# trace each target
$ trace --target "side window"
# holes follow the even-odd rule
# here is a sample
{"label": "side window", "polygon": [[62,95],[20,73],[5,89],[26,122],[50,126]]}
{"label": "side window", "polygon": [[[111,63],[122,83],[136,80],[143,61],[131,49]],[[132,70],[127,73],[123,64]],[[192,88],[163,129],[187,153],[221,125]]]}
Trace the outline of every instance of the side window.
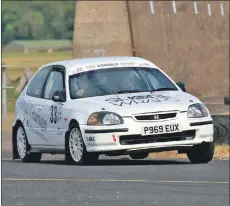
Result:
{"label": "side window", "polygon": [[26,94],[29,96],[40,98],[41,98],[42,93],[44,85],[49,73],[50,72],[52,67],[51,66],[47,66],[49,67],[46,67],[39,71],[36,75],[32,80],[29,85],[27,89]]}
{"label": "side window", "polygon": [[64,74],[63,72],[54,70],[54,71],[51,72],[50,76],[49,76],[46,84],[44,90],[44,98],[47,99],[52,99],[52,96],[54,92],[59,91],[63,91],[64,89]]}

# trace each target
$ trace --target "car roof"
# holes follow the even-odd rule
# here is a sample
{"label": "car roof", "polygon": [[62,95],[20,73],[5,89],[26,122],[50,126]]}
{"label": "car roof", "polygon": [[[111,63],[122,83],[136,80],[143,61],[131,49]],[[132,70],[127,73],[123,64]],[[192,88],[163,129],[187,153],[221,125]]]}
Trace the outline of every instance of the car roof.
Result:
{"label": "car roof", "polygon": [[65,67],[67,72],[69,72],[75,69],[85,65],[93,65],[106,63],[125,62],[134,62],[145,63],[149,64],[154,67],[158,67],[156,65],[149,61],[143,58],[130,56],[109,56],[107,57],[96,57],[80,58],[65,60],[52,62],[41,67],[42,68],[46,66],[59,65],[61,65]]}

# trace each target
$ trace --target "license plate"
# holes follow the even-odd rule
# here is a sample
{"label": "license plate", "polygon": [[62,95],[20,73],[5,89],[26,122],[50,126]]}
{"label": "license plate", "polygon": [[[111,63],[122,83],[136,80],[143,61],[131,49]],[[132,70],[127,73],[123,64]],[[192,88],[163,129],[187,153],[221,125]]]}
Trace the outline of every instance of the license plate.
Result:
{"label": "license plate", "polygon": [[142,132],[143,137],[145,135],[150,135],[166,133],[170,133],[181,132],[180,125],[178,124],[165,124],[167,125],[163,125],[147,126],[143,127]]}

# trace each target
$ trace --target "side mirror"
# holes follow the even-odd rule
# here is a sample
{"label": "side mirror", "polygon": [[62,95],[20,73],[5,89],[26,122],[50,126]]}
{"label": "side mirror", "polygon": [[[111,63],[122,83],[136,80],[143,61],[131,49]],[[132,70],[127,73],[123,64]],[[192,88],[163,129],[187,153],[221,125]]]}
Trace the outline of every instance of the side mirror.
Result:
{"label": "side mirror", "polygon": [[186,92],[186,85],[184,83],[180,82],[176,82],[177,85],[181,88],[183,92]]}
{"label": "side mirror", "polygon": [[52,100],[55,102],[65,102],[64,92],[59,91],[55,91],[57,92],[54,92],[52,96]]}

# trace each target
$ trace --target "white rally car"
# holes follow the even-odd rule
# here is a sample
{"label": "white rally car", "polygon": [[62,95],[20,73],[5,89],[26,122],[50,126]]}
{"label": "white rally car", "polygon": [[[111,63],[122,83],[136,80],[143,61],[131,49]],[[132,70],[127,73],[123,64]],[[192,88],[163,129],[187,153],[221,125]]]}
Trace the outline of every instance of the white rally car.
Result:
{"label": "white rally car", "polygon": [[13,150],[13,159],[20,159],[25,162],[33,162],[40,161],[42,153],[59,154],[65,154],[66,161],[78,164],[94,163],[98,158],[100,154],[113,155],[129,155],[133,159],[145,159],[150,152],[176,150],[180,153],[186,153],[191,163],[207,163],[211,161],[214,153],[213,132],[213,121],[208,110],[201,101],[186,92],[185,87],[182,83],[176,83],[158,67],[149,61],[142,58],[132,57],[95,57],[69,60],[54,62],[41,67],[23,90],[16,102],[16,114],[13,126],[12,140]]}

